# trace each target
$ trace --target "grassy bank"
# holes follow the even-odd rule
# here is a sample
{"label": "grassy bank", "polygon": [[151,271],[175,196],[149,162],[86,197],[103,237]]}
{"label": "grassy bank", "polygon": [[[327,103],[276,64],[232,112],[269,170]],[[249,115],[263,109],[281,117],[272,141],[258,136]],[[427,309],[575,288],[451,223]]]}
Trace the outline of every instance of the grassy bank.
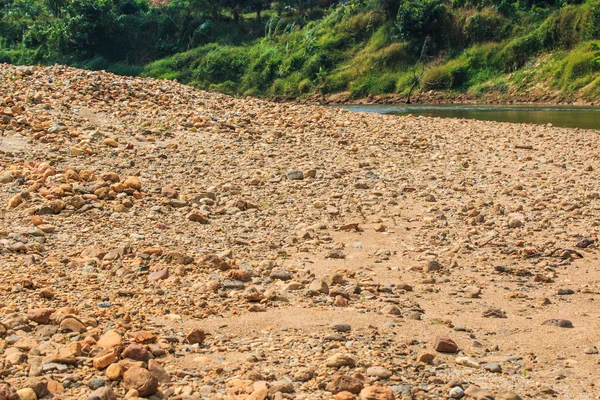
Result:
{"label": "grassy bank", "polygon": [[[206,45],[153,62],[145,67],[142,74],[151,77],[174,79],[202,88],[236,95],[278,98],[312,98],[342,93],[348,100],[372,96],[406,96],[414,82],[416,68],[419,75],[423,64],[425,71],[416,87],[416,93],[434,91],[456,96],[505,99],[530,93],[535,101],[574,100],[593,101],[600,96],[600,73],[594,43],[600,36],[600,2],[524,11],[516,9],[504,14],[491,6],[477,8],[473,6],[455,7],[439,2],[445,9],[443,20],[437,22],[437,32],[418,27],[411,33],[402,32],[397,19],[391,21],[373,4],[355,2],[333,8],[322,20],[308,23],[302,27],[286,25],[274,18],[267,24],[265,37],[243,46]],[[417,61],[426,35],[432,36],[423,62]]]}

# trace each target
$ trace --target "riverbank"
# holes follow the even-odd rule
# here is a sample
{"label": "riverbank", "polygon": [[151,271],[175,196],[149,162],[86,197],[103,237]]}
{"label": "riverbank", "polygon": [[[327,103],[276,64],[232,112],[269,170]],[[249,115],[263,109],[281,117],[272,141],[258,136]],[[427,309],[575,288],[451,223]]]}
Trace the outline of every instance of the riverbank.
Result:
{"label": "riverbank", "polygon": [[278,103],[205,92],[172,81],[125,77],[58,66],[29,68],[0,65],[0,204],[0,252],[3,264],[0,304],[0,391],[5,397],[57,395],[65,399],[117,398],[162,396],[177,399],[403,399],[453,396],[509,398],[592,398],[600,395],[595,374],[599,358],[596,332],[600,294],[597,245],[600,204],[596,131],[468,120],[404,117],[350,112],[330,107]]}

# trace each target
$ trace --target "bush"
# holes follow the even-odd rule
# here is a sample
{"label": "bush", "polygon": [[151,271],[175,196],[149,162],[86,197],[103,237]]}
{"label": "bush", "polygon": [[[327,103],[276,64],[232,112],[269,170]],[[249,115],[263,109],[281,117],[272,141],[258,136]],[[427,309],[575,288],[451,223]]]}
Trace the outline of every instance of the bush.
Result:
{"label": "bush", "polygon": [[463,29],[463,33],[467,42],[472,44],[475,43],[491,41],[496,41],[504,39],[507,35],[505,18],[491,8],[485,8],[485,9],[467,18]]}
{"label": "bush", "polygon": [[420,0],[410,1],[406,0],[400,5],[396,21],[399,33],[402,38],[412,43],[418,50],[427,36],[431,37],[434,47],[442,48],[446,33],[450,16],[446,6],[441,0]]}

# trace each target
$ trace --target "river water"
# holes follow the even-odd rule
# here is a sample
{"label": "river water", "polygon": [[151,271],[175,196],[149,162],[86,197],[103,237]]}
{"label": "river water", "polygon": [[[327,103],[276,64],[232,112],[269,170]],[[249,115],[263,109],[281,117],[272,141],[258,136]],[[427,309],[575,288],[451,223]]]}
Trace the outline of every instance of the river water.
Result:
{"label": "river water", "polygon": [[441,105],[437,104],[433,105],[402,105],[342,105],[338,107],[357,112],[371,112],[385,114],[407,115],[450,118],[462,118],[492,121],[520,123],[545,124],[551,123],[553,126],[600,130],[600,107],[565,106],[497,105],[477,105],[463,104]]}

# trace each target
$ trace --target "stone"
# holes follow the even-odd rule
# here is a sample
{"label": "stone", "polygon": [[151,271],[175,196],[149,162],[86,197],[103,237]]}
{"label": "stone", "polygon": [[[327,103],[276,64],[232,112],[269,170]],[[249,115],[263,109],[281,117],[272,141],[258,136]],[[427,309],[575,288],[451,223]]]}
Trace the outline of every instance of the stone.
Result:
{"label": "stone", "polygon": [[350,324],[345,323],[341,322],[334,322],[331,326],[334,331],[341,332],[349,332],[351,331],[351,327]]}
{"label": "stone", "polygon": [[294,170],[287,173],[286,175],[289,180],[303,180],[304,178],[304,174],[302,171],[298,170]]}
{"label": "stone", "polygon": [[96,345],[105,349],[110,349],[119,346],[122,342],[122,338],[120,334],[115,330],[110,330],[105,333],[101,336],[97,342]]}
{"label": "stone", "polygon": [[0,382],[0,400],[19,400],[16,389],[7,383]]}
{"label": "stone", "polygon": [[48,387],[48,382],[47,378],[43,377],[30,377],[26,383],[26,387],[30,387],[37,397],[38,398],[42,398],[49,394]]}
{"label": "stone", "polygon": [[138,391],[140,396],[147,397],[158,392],[158,381],[148,370],[138,367],[132,367],[125,372],[123,378],[124,387],[127,389],[134,389]]}
{"label": "stone", "polygon": [[392,372],[386,368],[378,366],[372,366],[374,367],[369,367],[366,372],[366,375],[371,377],[375,377],[381,379],[388,379],[392,376]]}
{"label": "stone", "polygon": [[434,343],[434,349],[439,352],[444,353],[458,353],[458,346],[450,337],[446,336],[436,336]]}
{"label": "stone", "polygon": [[207,216],[201,213],[197,212],[192,212],[187,215],[187,219],[192,222],[197,222],[201,224],[209,224],[210,222]]}
{"label": "stone", "polygon": [[356,399],[356,397],[353,393],[346,391],[345,391],[337,393],[334,397],[334,400],[352,400]]}
{"label": "stone", "polygon": [[327,283],[323,280],[321,279],[314,279],[310,284],[308,288],[311,291],[327,294],[329,293],[329,287]]}
{"label": "stone", "polygon": [[92,398],[96,398],[100,400],[116,400],[117,396],[116,395],[111,387],[104,386],[97,389],[90,394],[90,399]]}
{"label": "stone", "polygon": [[112,364],[110,364],[106,369],[105,373],[106,377],[112,381],[120,381],[124,373],[124,368],[120,365],[116,363]]}
{"label": "stone", "polygon": [[270,277],[271,279],[276,280],[288,281],[292,279],[292,276],[286,271],[282,269],[276,269],[271,272]]}
{"label": "stone", "polygon": [[186,336],[186,338],[187,342],[192,345],[197,344],[202,345],[205,339],[206,335],[203,329],[196,328],[191,329]]}
{"label": "stone", "polygon": [[464,395],[464,390],[459,386],[455,386],[450,389],[448,393],[448,397],[454,399],[459,399],[463,397]]}
{"label": "stone", "polygon": [[134,176],[129,176],[123,183],[123,185],[127,188],[128,188],[139,191],[142,188],[141,183],[138,177]]}
{"label": "stone", "polygon": [[38,398],[35,392],[30,388],[25,388],[17,391],[17,395],[19,400],[37,400]]}
{"label": "stone", "polygon": [[50,321],[50,316],[56,311],[51,308],[37,308],[28,311],[27,316],[30,320],[42,325],[47,325]]}
{"label": "stone", "polygon": [[70,332],[81,333],[86,331],[86,329],[85,325],[81,323],[81,322],[74,318],[65,318],[60,324],[60,330],[66,332]]}
{"label": "stone", "polygon": [[518,394],[511,392],[505,391],[501,391],[503,392],[499,392],[495,397],[495,400],[522,400],[522,399]]}
{"label": "stone", "polygon": [[344,366],[354,367],[356,364],[356,360],[351,356],[347,354],[341,353],[337,353],[327,358],[326,362],[326,366],[329,367],[338,368]]}
{"label": "stone", "polygon": [[157,379],[159,383],[163,383],[164,384],[172,382],[169,374],[168,374],[159,362],[151,358],[148,362],[148,369],[153,376]]}
{"label": "stone", "polygon": [[368,386],[360,391],[359,398],[362,400],[394,400],[394,395],[391,389],[374,386]]}
{"label": "stone", "polygon": [[494,397],[487,391],[478,386],[475,385],[471,385],[464,391],[464,395],[469,398],[472,398],[478,400],[494,400]]}
{"label": "stone", "polygon": [[153,281],[164,280],[168,278],[169,278],[169,268],[165,268],[158,271],[151,273],[148,277],[149,281]]}
{"label": "stone", "polygon": [[441,266],[439,262],[436,260],[429,260],[426,264],[424,270],[426,272],[435,272],[441,270]]}
{"label": "stone", "polygon": [[353,394],[358,394],[363,389],[364,385],[363,381],[354,377],[349,376],[345,375],[335,375],[330,382],[326,385],[326,390],[331,392],[335,394],[341,392],[349,392]]}
{"label": "stone", "polygon": [[417,358],[417,362],[425,363],[426,364],[432,364],[434,359],[435,359],[435,354],[429,353],[421,353]]}
{"label": "stone", "polygon": [[107,367],[111,364],[117,362],[118,359],[113,349],[109,349],[101,352],[92,359],[93,367],[99,370],[105,369]]}
{"label": "stone", "polygon": [[563,328],[573,328],[573,325],[571,321],[564,319],[550,319],[545,321],[541,324],[544,325],[553,326]]}
{"label": "stone", "polygon": [[145,346],[137,343],[132,343],[125,348],[121,353],[121,357],[138,361],[148,361],[149,357],[149,354]]}

